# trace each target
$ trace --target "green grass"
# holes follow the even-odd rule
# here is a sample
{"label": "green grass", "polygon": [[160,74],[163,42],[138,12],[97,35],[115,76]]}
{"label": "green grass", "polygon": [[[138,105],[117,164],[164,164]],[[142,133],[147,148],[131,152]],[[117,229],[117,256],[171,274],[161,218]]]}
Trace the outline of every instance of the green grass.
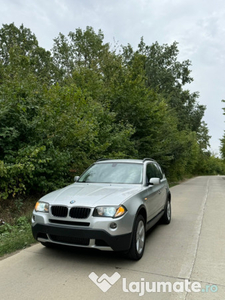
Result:
{"label": "green grass", "polygon": [[0,257],[6,255],[4,254],[9,254],[17,250],[23,249],[29,246],[34,243],[35,243],[35,241],[32,235],[31,229],[31,225],[30,216],[23,216],[21,217],[20,217],[16,220],[14,225],[10,225],[9,223],[5,223],[5,224],[0,226]]}

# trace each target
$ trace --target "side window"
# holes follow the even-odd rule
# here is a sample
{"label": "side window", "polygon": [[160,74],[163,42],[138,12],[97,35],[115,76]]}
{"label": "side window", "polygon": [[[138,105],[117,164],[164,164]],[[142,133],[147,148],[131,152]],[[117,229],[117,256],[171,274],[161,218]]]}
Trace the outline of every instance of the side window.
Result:
{"label": "side window", "polygon": [[160,167],[157,163],[157,165],[155,165],[157,169],[157,177],[161,179],[163,179],[163,175]]}
{"label": "side window", "polygon": [[152,163],[150,163],[147,165],[146,174],[147,181],[148,183],[150,179],[154,177],[158,177],[157,174],[157,170],[154,164]]}
{"label": "side window", "polygon": [[153,163],[149,163],[147,166],[146,173],[147,183],[148,183],[150,179],[156,177],[154,178],[158,178],[162,179],[163,177],[163,175],[161,169],[158,164]]}

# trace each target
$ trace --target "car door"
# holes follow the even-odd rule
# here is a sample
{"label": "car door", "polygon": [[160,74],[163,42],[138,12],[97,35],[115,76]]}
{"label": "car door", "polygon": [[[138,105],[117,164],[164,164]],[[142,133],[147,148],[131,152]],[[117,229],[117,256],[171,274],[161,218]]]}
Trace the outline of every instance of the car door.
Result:
{"label": "car door", "polygon": [[162,172],[161,167],[156,163],[155,162],[155,166],[157,169],[157,178],[160,178],[160,196],[158,204],[159,204],[159,211],[163,210],[165,207],[166,200],[167,196],[167,181],[165,177]]}
{"label": "car door", "polygon": [[160,184],[154,185],[149,184],[149,180],[152,178],[159,178],[159,175],[158,170],[155,164],[156,163],[151,162],[147,164],[146,169],[146,183],[147,187],[145,193],[145,199],[147,211],[147,217],[148,221],[149,221],[157,215],[160,211],[160,210],[162,203],[162,194],[161,196],[162,190],[162,185],[161,181]]}

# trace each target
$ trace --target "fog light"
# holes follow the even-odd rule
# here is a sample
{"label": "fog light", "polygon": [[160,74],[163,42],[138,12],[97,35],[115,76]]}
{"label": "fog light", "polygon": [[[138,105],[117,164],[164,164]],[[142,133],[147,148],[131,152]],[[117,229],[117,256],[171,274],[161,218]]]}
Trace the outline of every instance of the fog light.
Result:
{"label": "fog light", "polygon": [[114,222],[113,221],[110,225],[111,230],[112,229],[116,229],[117,228],[117,224]]}

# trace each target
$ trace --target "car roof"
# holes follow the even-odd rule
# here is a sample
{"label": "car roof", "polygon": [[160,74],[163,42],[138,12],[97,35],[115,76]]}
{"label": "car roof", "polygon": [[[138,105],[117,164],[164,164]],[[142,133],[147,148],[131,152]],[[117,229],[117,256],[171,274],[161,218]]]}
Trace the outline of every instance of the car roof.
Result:
{"label": "car roof", "polygon": [[116,163],[114,162],[121,163],[133,163],[142,164],[146,161],[152,161],[156,162],[153,159],[149,158],[146,158],[142,159],[101,159],[96,162],[97,163]]}

